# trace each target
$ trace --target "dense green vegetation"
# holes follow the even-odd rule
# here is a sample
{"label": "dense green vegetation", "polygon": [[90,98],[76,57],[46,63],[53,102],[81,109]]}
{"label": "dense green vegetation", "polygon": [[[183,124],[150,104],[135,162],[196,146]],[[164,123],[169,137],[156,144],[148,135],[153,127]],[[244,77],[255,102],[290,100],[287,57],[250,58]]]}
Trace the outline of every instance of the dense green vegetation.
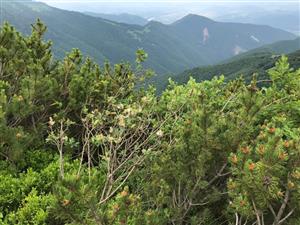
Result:
{"label": "dense green vegetation", "polygon": [[[30,34],[30,26],[37,18],[41,18],[47,25],[49,29],[46,38],[54,41],[53,50],[56,57],[61,58],[74,47],[81,49],[84,55],[88,55],[94,58],[97,62],[102,64],[107,59],[114,64],[124,60],[134,63],[134,57],[136,49],[143,48],[148,54],[148,59],[144,66],[153,69],[160,75],[164,75],[167,73],[179,73],[187,69],[203,65],[213,64],[229,58],[238,53],[281,40],[294,39],[296,36],[288,32],[266,26],[232,23],[222,23],[211,20],[207,18],[195,15],[189,15],[173,24],[167,25],[153,21],[143,26],[123,24],[103,19],[90,16],[77,12],[72,12],[51,7],[43,3],[29,0],[24,0],[20,1],[4,1],[0,4],[1,10],[1,19],[9,22],[15,26],[18,30],[26,34]],[[161,76],[162,79],[166,80],[166,76]],[[204,39],[204,32],[207,36]]]}
{"label": "dense green vegetation", "polygon": [[150,73],[141,66],[147,55],[141,50],[137,51],[135,66],[124,63],[112,65],[106,63],[100,67],[88,58],[84,59],[79,50],[74,50],[59,61],[53,59],[50,42],[43,42],[45,27],[39,20],[33,27],[31,36],[24,37],[8,24],[1,27],[0,40],[0,224],[7,225],[83,224],[90,225],[138,225],[142,224],[155,225],[243,224],[247,225],[280,224],[300,225],[300,70],[290,70],[287,58],[283,56],[269,72],[268,88],[258,88],[259,80],[253,79],[249,85],[240,79],[225,82],[223,76],[199,83],[192,79],[185,85],[170,84],[160,97],[155,96],[153,87],[146,90],[135,88]]}
{"label": "dense green vegetation", "polygon": [[[191,76],[198,82],[211,79],[215,76],[218,75],[218,76],[223,75],[228,79],[234,79],[243,76],[246,81],[250,81],[255,73],[260,79],[267,79],[268,75],[268,70],[275,66],[276,61],[280,58],[280,55],[275,55],[271,53],[262,51],[263,52],[255,52],[251,54],[248,54],[242,57],[238,57],[230,62],[222,64],[203,67],[198,67],[184,72],[172,78],[179,83],[187,83]],[[288,56],[291,67],[296,68],[300,68],[300,50],[299,50],[287,55]],[[165,82],[164,84],[165,88],[167,85]]]}

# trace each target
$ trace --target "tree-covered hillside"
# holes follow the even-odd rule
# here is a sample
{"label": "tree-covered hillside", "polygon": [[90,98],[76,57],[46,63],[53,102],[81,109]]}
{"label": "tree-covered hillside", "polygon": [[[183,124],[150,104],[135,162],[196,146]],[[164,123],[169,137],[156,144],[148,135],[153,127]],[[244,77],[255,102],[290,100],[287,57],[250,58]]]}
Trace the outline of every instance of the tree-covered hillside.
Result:
{"label": "tree-covered hillside", "polygon": [[[246,81],[250,81],[255,73],[259,79],[265,79],[268,75],[268,70],[275,66],[276,61],[281,57],[277,54],[273,54],[268,51],[254,51],[250,54],[246,54],[240,57],[235,57],[227,63],[222,64],[203,67],[198,67],[184,72],[174,77],[173,76],[173,80],[179,83],[185,83],[192,77],[198,82],[211,79],[216,76],[224,75],[228,80],[237,78],[243,76]],[[290,53],[288,56],[291,67],[296,68],[300,67],[300,50]],[[162,86],[166,87],[168,85],[166,83]]]}
{"label": "tree-covered hillside", "polygon": [[190,15],[171,25],[166,25],[153,21],[144,26],[122,24],[100,18],[90,16],[76,12],[67,11],[51,7],[43,3],[27,0],[25,1],[5,1],[0,5],[2,14],[1,19],[6,20],[17,27],[19,31],[28,34],[30,33],[30,26],[37,18],[41,18],[48,26],[49,31],[46,37],[54,41],[53,49],[56,56],[62,58],[66,51],[70,52],[72,48],[79,48],[83,51],[84,55],[89,55],[101,64],[106,58],[114,63],[124,60],[133,63],[135,51],[142,47],[148,54],[148,60],[144,66],[155,69],[159,74],[172,73],[178,73],[190,68],[198,66],[216,63],[229,58],[244,51],[255,48],[280,40],[296,38],[293,34],[277,29],[266,26],[262,26],[245,24],[223,23],[216,22],[200,16]]}
{"label": "tree-covered hillside", "polygon": [[150,73],[142,67],[147,55],[139,49],[134,64],[122,63],[113,65],[106,63],[102,66],[85,57],[76,49],[58,61],[54,59],[50,43],[43,40],[46,27],[39,21],[32,26],[32,33],[28,36],[23,36],[7,23],[0,28],[0,224],[7,225],[205,225],[237,224],[252,225],[300,225],[300,68],[290,69],[287,57],[282,56],[268,73],[268,85],[260,89],[260,80],[253,79],[250,84],[238,79],[226,82],[223,76],[198,83],[192,79],[185,85],[173,84],[158,97],[152,87],[145,90],[136,87]]}
{"label": "tree-covered hillside", "polygon": [[249,56],[253,56],[256,54],[270,54],[275,55],[288,54],[300,50],[300,39],[299,37],[293,40],[286,40],[280,41],[257,48],[238,55],[231,58],[222,62],[222,63],[226,63],[235,61],[241,59],[247,58]]}

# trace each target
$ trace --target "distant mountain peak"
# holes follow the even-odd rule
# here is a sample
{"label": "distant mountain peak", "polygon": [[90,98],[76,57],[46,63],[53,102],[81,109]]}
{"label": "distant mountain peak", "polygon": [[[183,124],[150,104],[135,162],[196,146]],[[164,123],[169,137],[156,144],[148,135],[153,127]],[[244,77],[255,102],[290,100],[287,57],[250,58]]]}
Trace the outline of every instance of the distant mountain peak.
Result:
{"label": "distant mountain peak", "polygon": [[173,23],[173,25],[185,24],[190,23],[212,23],[216,22],[214,21],[213,20],[203,16],[195,14],[189,14],[187,15]]}
{"label": "distant mountain peak", "polygon": [[158,21],[154,20],[150,20],[145,26],[148,27],[153,27],[153,26],[157,27],[162,26],[166,26],[166,25]]}

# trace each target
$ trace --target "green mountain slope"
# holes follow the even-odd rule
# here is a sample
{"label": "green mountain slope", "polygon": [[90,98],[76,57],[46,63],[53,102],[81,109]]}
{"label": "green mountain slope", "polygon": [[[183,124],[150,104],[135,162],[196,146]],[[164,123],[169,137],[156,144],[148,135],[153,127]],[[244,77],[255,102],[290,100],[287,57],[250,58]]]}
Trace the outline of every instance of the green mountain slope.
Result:
{"label": "green mountain slope", "polygon": [[262,46],[262,47],[251,50],[248,50],[250,51],[238,55],[222,62],[223,63],[221,64],[235,61],[239,59],[246,58],[255,54],[261,53],[280,54],[288,54],[292,52],[296,51],[300,49],[300,38],[297,38],[293,40],[286,40],[277,42],[267,45]]}
{"label": "green mountain slope", "polygon": [[145,25],[148,23],[148,20],[144,18],[139,16],[126,13],[116,14],[94,13],[96,12],[84,12],[84,14],[96,17],[98,17],[116,22],[121,23],[131,24],[144,26]]}
{"label": "green mountain slope", "polygon": [[[267,74],[267,70],[273,67],[280,56],[267,52],[257,52],[242,58],[234,60],[228,63],[212,66],[200,67],[188,70],[174,77],[173,80],[179,83],[184,83],[188,81],[191,76],[198,81],[206,80],[210,79],[215,76],[224,75],[228,79],[233,79],[241,75],[248,81],[251,79],[253,74],[256,73],[259,77],[259,79],[265,79]],[[288,54],[288,56],[291,67],[295,68],[299,68],[300,64],[300,50]]]}
{"label": "green mountain slope", "polygon": [[107,59],[114,63],[124,60],[134,62],[135,58],[135,53],[138,48],[142,48],[147,52],[149,57],[145,67],[152,67],[158,74],[173,73],[177,73],[190,68],[203,65],[213,64],[229,58],[244,51],[259,47],[266,44],[285,39],[292,39],[296,37],[293,34],[266,26],[260,26],[247,24],[225,23],[216,22],[200,16],[192,15],[187,16],[173,24],[169,25],[165,25],[157,22],[151,22],[144,26],[132,25],[114,22],[100,18],[98,18],[75,12],[57,9],[40,2],[26,1],[11,2],[5,1],[2,5],[2,19],[8,21],[17,27],[21,32],[30,33],[29,27],[37,18],[41,18],[45,22],[48,27],[48,38],[54,41],[54,51],[57,57],[62,57],[66,51],[70,51],[74,47],[81,49],[85,55],[89,55],[94,58],[99,62]]}

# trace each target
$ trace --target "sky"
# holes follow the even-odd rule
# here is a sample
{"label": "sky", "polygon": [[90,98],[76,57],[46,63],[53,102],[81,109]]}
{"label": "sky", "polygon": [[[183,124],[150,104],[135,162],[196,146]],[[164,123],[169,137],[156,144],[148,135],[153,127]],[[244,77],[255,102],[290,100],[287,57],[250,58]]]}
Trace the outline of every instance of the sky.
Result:
{"label": "sky", "polygon": [[44,2],[52,6],[63,9],[85,12],[87,11],[94,12],[112,14],[128,13],[138,15],[148,19],[154,19],[166,23],[170,23],[190,13],[199,14],[214,19],[220,18],[225,15],[237,13],[243,15],[259,13],[266,11],[274,11],[278,10],[293,11],[293,12],[298,11],[300,15],[300,0],[35,0]]}
{"label": "sky", "polygon": [[45,2],[49,4],[89,4],[93,3],[112,4],[120,4],[124,3],[129,4],[145,4],[145,3],[149,4],[153,3],[158,4],[165,4],[163,3],[172,4],[179,4],[177,3],[186,4],[195,3],[202,4],[206,4],[210,5],[215,4],[254,4],[258,5],[265,4],[280,4],[280,3],[285,5],[298,3],[300,5],[299,0],[35,0]]}
{"label": "sky", "polygon": [[76,5],[81,5],[81,7],[92,5],[98,5],[100,4],[104,6],[107,5],[127,5],[132,7],[136,6],[139,7],[146,4],[147,6],[155,4],[157,7],[163,7],[166,5],[170,6],[179,5],[189,5],[196,4],[205,6],[236,5],[255,5],[261,7],[273,7],[279,5],[287,7],[291,6],[292,7],[296,7],[294,6],[300,7],[300,0],[35,0],[37,1],[41,1],[54,6],[74,7]]}

